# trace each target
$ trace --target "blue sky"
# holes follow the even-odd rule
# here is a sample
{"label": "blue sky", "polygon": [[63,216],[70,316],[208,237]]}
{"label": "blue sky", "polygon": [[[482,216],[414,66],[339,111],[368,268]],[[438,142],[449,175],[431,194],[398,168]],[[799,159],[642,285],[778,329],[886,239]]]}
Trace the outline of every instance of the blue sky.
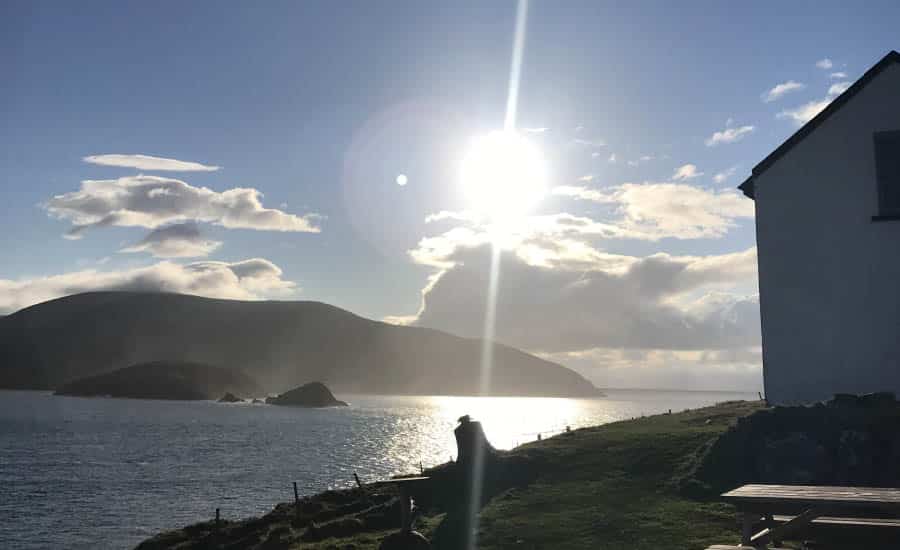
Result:
{"label": "blue sky", "polygon": [[[516,8],[515,2],[252,3],[224,2],[5,2],[0,8],[0,93],[2,162],[0,305],[4,313],[67,292],[97,288],[130,288],[149,280],[163,289],[233,297],[311,299],[332,303],[368,317],[428,325],[466,335],[481,317],[478,292],[456,300],[478,278],[484,225],[461,214],[469,207],[457,181],[460,163],[470,139],[503,126]],[[580,369],[601,385],[758,387],[758,335],[713,334],[639,338],[607,335],[602,292],[591,308],[555,323],[554,306],[572,312],[553,292],[567,292],[574,274],[598,274],[624,286],[647,262],[674,264],[687,273],[703,272],[697,261],[741,264],[672,290],[679,275],[634,291],[633,304],[652,302],[651,309],[620,311],[639,333],[659,317],[686,315],[699,327],[733,321],[755,294],[753,221],[732,191],[757,163],[836,93],[900,43],[895,32],[900,9],[896,2],[735,3],[731,2],[531,2],[528,13],[517,119],[520,130],[547,158],[550,194],[536,209],[526,231],[508,245],[510,284],[500,286],[509,332],[497,331],[500,339]],[[76,195],[86,179],[133,190],[140,174],[188,184],[194,206],[176,214],[133,210],[102,222]],[[146,155],[221,167],[213,171],[167,171],[86,163],[83,157],[111,154]],[[512,325],[529,311],[566,330],[534,337],[534,327]],[[560,213],[613,227],[615,233],[560,227]],[[230,203],[233,189],[257,190],[262,204]],[[168,248],[145,246],[151,233],[157,245],[176,232],[180,239]],[[530,277],[559,278],[557,287],[536,287]],[[95,223],[74,239],[63,237],[78,223]],[[263,223],[259,208],[279,211]],[[540,304],[518,296],[517,292],[542,296]],[[450,213],[442,221],[425,221],[437,212]],[[406,186],[395,184],[397,174],[408,175]],[[180,231],[152,233],[175,224]]]}

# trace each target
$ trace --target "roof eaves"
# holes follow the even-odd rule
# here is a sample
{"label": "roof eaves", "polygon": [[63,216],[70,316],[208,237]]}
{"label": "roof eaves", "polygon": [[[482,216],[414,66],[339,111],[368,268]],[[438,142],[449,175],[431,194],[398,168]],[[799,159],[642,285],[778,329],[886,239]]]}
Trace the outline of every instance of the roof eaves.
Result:
{"label": "roof eaves", "polygon": [[873,66],[851,86],[836,98],[818,114],[806,123],[777,148],[754,167],[751,174],[738,188],[749,198],[755,198],[755,178],[767,169],[845,104],[887,67],[894,63],[900,63],[900,53],[892,50]]}

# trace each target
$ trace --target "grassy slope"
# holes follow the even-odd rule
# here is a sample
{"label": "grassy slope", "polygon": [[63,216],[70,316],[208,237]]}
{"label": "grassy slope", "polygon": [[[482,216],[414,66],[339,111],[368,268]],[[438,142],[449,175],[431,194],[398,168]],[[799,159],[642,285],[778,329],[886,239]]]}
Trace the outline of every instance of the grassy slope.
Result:
{"label": "grassy slope", "polygon": [[521,447],[513,452],[524,453],[541,464],[541,474],[536,482],[523,489],[513,489],[495,498],[482,510],[480,544],[482,548],[627,548],[631,550],[667,548],[692,549],[715,543],[735,543],[739,540],[733,507],[719,503],[705,503],[689,500],[677,494],[677,481],[690,466],[700,448],[720,434],[737,418],[761,408],[759,403],[739,402],[677,414],[655,416],[585,429]]}
{"label": "grassy slope", "polygon": [[[529,470],[539,472],[533,482],[524,487],[507,489],[489,502],[481,512],[480,547],[486,549],[506,548],[529,549],[627,548],[631,550],[669,548],[682,550],[701,549],[712,543],[736,543],[739,539],[734,509],[719,502],[701,502],[688,499],[677,493],[678,480],[691,468],[698,452],[738,418],[761,408],[760,403],[736,402],[670,415],[661,415],[587,428],[519,447],[508,454],[526,459]],[[237,524],[222,547],[316,549],[374,549],[393,528],[378,527],[347,537],[330,537],[314,543],[301,541],[303,522],[291,521],[287,505],[281,505],[265,517]],[[209,531],[202,524],[159,535],[141,548],[203,548],[198,532]],[[422,519],[416,528],[430,537],[443,517],[435,515]],[[341,499],[356,499],[347,492],[331,492]],[[354,515],[328,514],[329,520],[350,518]],[[325,494],[311,498],[318,503],[328,499]],[[238,532],[244,532],[242,544],[235,539]],[[437,548],[442,548],[441,540],[432,538]]]}

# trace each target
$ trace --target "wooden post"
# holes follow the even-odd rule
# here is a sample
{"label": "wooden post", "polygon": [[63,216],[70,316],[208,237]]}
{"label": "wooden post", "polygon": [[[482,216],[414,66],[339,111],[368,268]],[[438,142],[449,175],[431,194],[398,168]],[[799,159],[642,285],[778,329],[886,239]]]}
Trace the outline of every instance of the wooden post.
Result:
{"label": "wooden post", "polygon": [[215,511],[215,524],[216,528],[218,528],[220,523],[220,508],[216,508]]}
{"label": "wooden post", "polygon": [[755,518],[755,515],[747,511],[743,511],[741,514],[742,518],[742,525],[741,546],[750,546],[752,537]]}
{"label": "wooden post", "polygon": [[354,472],[353,475],[357,485],[360,488],[362,488],[362,485],[360,479],[357,474],[358,473]]}
{"label": "wooden post", "polygon": [[401,519],[401,532],[408,533],[412,531],[412,521],[411,498],[406,486],[401,484],[399,490],[400,488]]}
{"label": "wooden post", "polygon": [[297,483],[295,480],[293,483],[293,489],[295,500],[295,504],[299,504],[299,497]]}

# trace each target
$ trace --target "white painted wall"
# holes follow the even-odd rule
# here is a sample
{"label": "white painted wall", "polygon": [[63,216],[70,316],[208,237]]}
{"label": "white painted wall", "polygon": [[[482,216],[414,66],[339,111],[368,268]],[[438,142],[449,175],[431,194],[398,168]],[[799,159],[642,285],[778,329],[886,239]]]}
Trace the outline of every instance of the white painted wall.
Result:
{"label": "white painted wall", "polygon": [[893,64],[876,76],[858,94],[755,179],[755,191],[765,390],[769,401],[778,404],[825,400],[840,392],[855,393],[894,391],[900,399],[900,221],[872,222],[878,211],[873,135],[875,131],[900,129],[900,64]]}

